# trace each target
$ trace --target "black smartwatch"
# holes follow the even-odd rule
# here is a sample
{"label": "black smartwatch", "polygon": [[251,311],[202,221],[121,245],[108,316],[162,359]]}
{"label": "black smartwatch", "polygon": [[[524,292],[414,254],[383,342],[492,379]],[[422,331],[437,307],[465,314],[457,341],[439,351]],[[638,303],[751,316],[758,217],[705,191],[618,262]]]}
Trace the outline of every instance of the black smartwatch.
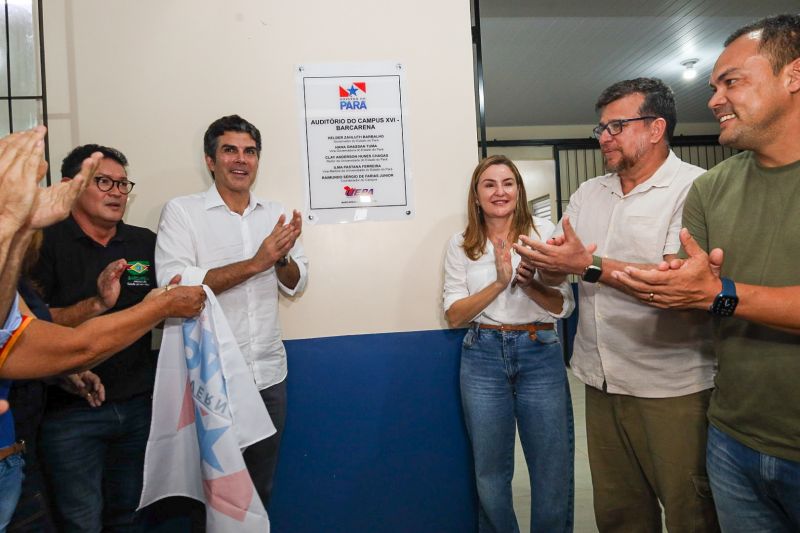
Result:
{"label": "black smartwatch", "polygon": [[715,298],[709,309],[709,313],[716,316],[724,317],[728,317],[733,315],[738,303],[739,299],[736,293],[735,283],[730,278],[721,278],[722,286],[722,290]]}
{"label": "black smartwatch", "polygon": [[592,283],[596,283],[600,278],[602,274],[602,258],[593,254],[592,259],[592,263],[586,267],[582,275],[582,280],[586,282]]}

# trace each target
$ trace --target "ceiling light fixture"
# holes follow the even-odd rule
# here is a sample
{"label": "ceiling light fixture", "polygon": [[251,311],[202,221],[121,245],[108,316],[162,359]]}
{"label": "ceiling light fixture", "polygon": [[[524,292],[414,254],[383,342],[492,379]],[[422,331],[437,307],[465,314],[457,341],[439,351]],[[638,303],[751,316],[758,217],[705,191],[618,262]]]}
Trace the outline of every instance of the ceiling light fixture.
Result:
{"label": "ceiling light fixture", "polygon": [[685,60],[680,63],[684,68],[682,76],[684,80],[691,80],[697,78],[697,71],[694,66],[699,62],[699,59],[695,58]]}

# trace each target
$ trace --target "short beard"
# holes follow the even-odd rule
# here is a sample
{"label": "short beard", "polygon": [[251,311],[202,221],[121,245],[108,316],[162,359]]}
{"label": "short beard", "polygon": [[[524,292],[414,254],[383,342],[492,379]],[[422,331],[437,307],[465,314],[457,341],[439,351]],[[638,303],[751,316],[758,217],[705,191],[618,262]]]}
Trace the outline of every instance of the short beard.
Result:
{"label": "short beard", "polygon": [[647,140],[642,138],[633,155],[627,155],[622,152],[619,162],[614,165],[610,164],[607,159],[604,162],[607,170],[611,172],[619,174],[621,172],[627,171],[633,167],[639,162],[646,152],[647,148]]}

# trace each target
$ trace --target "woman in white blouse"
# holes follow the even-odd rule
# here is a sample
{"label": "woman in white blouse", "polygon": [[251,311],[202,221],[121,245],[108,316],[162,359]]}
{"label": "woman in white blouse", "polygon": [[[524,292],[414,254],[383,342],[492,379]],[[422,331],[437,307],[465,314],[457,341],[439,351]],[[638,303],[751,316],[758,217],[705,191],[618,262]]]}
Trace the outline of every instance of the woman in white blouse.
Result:
{"label": "woman in white blouse", "polygon": [[462,403],[467,430],[472,444],[479,503],[479,532],[519,532],[513,508],[511,487],[514,465],[515,425],[518,429],[531,480],[531,531],[556,532],[573,531],[573,462],[574,446],[572,409],[562,352],[555,327],[556,319],[569,316],[575,305],[568,282],[555,287],[545,285],[533,268],[528,268],[510,246],[522,234],[541,239],[547,239],[555,228],[550,221],[531,216],[521,176],[514,163],[504,156],[496,155],[482,160],[473,173],[468,196],[468,224],[466,230],[453,236],[449,242],[445,263],[444,310],[450,327],[470,326],[463,340],[460,373]]}

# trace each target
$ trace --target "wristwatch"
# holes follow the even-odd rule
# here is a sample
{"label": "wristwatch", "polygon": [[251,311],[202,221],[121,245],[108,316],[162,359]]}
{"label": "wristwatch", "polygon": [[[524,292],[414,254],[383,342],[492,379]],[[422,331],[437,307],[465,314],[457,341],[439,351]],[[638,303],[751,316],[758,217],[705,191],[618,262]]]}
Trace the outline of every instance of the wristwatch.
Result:
{"label": "wristwatch", "polygon": [[288,254],[281,258],[276,261],[275,265],[278,266],[283,267],[287,266],[290,262],[292,257]]}
{"label": "wristwatch", "polygon": [[736,293],[735,283],[730,278],[721,278],[722,286],[722,290],[715,298],[709,309],[709,313],[716,316],[724,317],[728,317],[733,315],[738,303],[739,299]]}
{"label": "wristwatch", "polygon": [[602,258],[596,255],[592,255],[592,263],[586,267],[581,277],[583,281],[591,283],[596,283],[600,278],[602,274]]}

